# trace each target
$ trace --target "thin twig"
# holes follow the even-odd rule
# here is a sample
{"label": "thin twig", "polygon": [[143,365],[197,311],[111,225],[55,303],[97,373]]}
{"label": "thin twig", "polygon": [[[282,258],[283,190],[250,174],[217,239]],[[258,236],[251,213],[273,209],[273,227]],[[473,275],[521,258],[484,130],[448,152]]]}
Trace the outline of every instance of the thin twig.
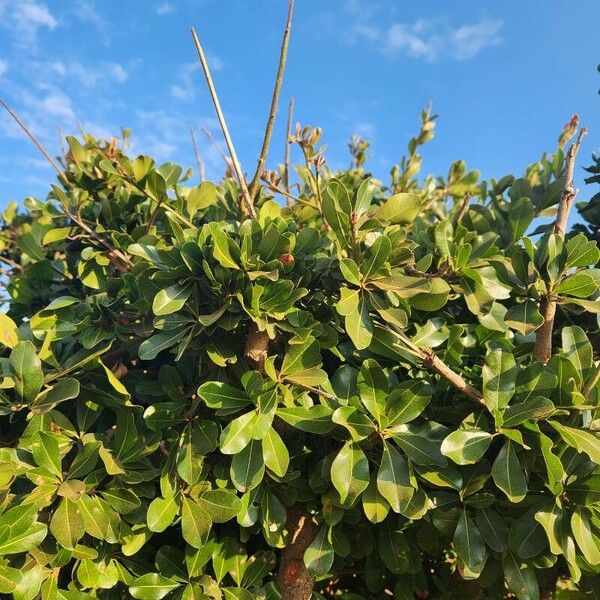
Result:
{"label": "thin twig", "polygon": [[[289,195],[290,189],[289,181],[290,163],[290,145],[291,130],[294,110],[295,100],[292,96],[289,103],[288,114],[286,129],[286,133],[284,153],[284,182],[285,188]],[[290,205],[289,196],[286,203],[289,208]]]}
{"label": "thin twig", "polygon": [[0,98],[0,105],[6,110],[36,147],[38,150],[56,171],[61,179],[69,186],[69,182],[63,171],[60,167],[49,154],[25,124],[15,112]]}
{"label": "thin twig", "polygon": [[465,395],[468,399],[481,405],[485,405],[482,393],[470,384],[458,373],[453,370],[444,362],[429,348],[422,348],[416,345],[407,337],[403,334],[389,327],[383,327],[388,331],[394,334],[402,345],[414,356],[421,361],[428,367]]}
{"label": "thin twig", "polygon": [[198,55],[216,113],[230,155],[232,160],[233,167],[241,189],[241,208],[249,217],[255,218],[256,214],[240,164],[227,126],[213,82],[207,60],[195,30],[193,27],[191,30],[192,36]]}
{"label": "thin twig", "polygon": [[[81,228],[88,233],[90,237],[102,245],[109,250],[109,254],[114,260],[115,266],[123,273],[127,267],[134,265],[128,257],[118,250],[83,222],[83,220],[73,213],[65,206],[61,203],[60,205],[65,215]],[[59,177],[64,183],[67,188],[71,188],[71,183],[66,176],[64,172],[49,154],[17,114],[0,98],[0,104],[11,116],[30,140],[49,163],[57,172]]]}
{"label": "thin twig", "polygon": [[287,379],[283,379],[283,382],[291,384],[301,388],[307,391],[315,394],[330,400],[337,400],[337,397],[334,395],[324,391],[318,388],[306,385],[293,380]]}
{"label": "thin twig", "polygon": [[462,376],[454,371],[445,363],[430,349],[421,349],[421,358],[426,365],[443,378],[454,387],[461,392],[471,400],[479,404],[484,405],[483,396],[481,392],[464,380]]}
{"label": "thin twig", "polygon": [[[563,187],[553,231],[560,239],[564,240],[565,234],[570,212],[575,200],[577,192],[573,184],[575,160],[583,138],[587,132],[586,128],[582,128],[575,142],[570,146],[566,156]],[[533,353],[534,359],[546,365],[552,354],[552,343],[553,329],[556,310],[556,299],[550,288],[540,301],[540,312],[544,319],[544,323],[536,330],[536,334]]]}
{"label": "thin twig", "polygon": [[211,132],[206,128],[201,128],[201,130],[207,138],[214,148],[224,161],[228,169],[231,169],[233,172],[232,166],[231,159],[224,154],[218,144]]}
{"label": "thin twig", "polygon": [[2,256],[0,256],[0,261],[8,265],[14,270],[21,270],[24,268],[20,264],[9,258]]}
{"label": "thin twig", "polygon": [[472,195],[468,191],[464,197],[460,208],[455,220],[455,225],[460,224],[462,220],[468,211],[470,206],[470,203]]}
{"label": "thin twig", "polygon": [[196,161],[198,166],[200,183],[203,183],[205,180],[205,167],[200,155],[195,133],[193,126],[190,123],[189,128],[191,139]]}
{"label": "thin twig", "polygon": [[277,113],[280,94],[285,72],[294,6],[294,0],[289,0],[287,18],[282,40],[278,68],[273,91],[271,104],[262,146],[255,173],[249,188],[250,197],[254,198],[257,192],[266,161],[270,145],[275,118]]}

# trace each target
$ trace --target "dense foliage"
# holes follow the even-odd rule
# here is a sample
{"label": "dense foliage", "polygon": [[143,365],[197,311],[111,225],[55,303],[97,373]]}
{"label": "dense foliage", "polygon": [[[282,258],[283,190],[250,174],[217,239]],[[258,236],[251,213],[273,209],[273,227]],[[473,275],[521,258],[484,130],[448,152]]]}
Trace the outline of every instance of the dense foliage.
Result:
{"label": "dense foliage", "polygon": [[[543,598],[559,579],[564,599],[600,588],[600,438],[597,432],[600,277],[596,209],[581,208],[591,225],[578,224],[564,237],[553,229],[554,214],[565,193],[565,134],[556,153],[530,165],[523,176],[484,180],[461,161],[452,164],[447,176],[417,180],[421,165],[419,147],[433,137],[435,119],[425,110],[420,131],[385,185],[365,172],[366,142],[353,139],[351,168],[333,174],[319,148],[320,130],[298,129],[293,140],[305,160],[296,168],[298,183],[288,188],[285,170],[267,173],[255,201],[257,219],[244,218],[235,179],[193,185],[179,166],[126,156],[119,144],[69,138],[63,173],[44,201],[26,198],[23,212],[12,204],[2,215],[0,247],[7,314],[0,314],[0,591],[19,600],[101,598],[250,600],[256,598],[307,598],[315,577],[315,593],[345,598],[504,598],[509,592],[521,600]],[[546,364],[534,359],[534,346],[549,302],[558,309],[550,335],[552,355]]]}

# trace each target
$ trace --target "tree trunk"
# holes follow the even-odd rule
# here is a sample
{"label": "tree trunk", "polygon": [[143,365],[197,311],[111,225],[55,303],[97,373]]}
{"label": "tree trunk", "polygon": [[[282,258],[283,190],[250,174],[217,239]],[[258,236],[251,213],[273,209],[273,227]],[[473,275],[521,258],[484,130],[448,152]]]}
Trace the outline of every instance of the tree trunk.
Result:
{"label": "tree trunk", "polygon": [[316,535],[318,527],[308,512],[300,505],[295,505],[288,510],[287,527],[289,534],[289,540],[286,546],[281,550],[279,568],[277,576],[277,580],[282,596],[282,600],[310,600],[312,593],[315,579],[304,565],[304,553]]}

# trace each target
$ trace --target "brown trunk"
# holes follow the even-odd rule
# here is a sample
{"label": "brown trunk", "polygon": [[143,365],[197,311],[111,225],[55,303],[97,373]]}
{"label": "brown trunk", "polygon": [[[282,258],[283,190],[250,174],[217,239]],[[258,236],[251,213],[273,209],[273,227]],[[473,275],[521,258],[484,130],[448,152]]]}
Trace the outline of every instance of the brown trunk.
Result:
{"label": "brown trunk", "polygon": [[544,319],[544,323],[536,332],[536,336],[533,355],[535,359],[545,365],[551,357],[552,353],[552,340],[554,320],[556,311],[556,302],[545,296],[540,302],[540,312]]}
{"label": "brown trunk", "polygon": [[289,539],[287,544],[281,551],[277,580],[282,596],[282,600],[310,600],[312,593],[315,579],[304,565],[304,553],[313,540],[318,530],[318,526],[302,505],[295,505],[288,510],[287,525]]}

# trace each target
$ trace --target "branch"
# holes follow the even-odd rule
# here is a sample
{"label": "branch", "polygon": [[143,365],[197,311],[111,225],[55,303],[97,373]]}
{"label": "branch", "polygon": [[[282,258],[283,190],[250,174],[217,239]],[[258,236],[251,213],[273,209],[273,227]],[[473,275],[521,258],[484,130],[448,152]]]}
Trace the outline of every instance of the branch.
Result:
{"label": "branch", "polygon": [[241,206],[243,211],[252,218],[256,218],[256,214],[240,164],[232,141],[229,132],[213,82],[205,55],[195,30],[193,27],[191,32],[201,65],[220,126],[222,130],[228,150],[232,160],[232,164],[241,189]]}
{"label": "branch", "polygon": [[195,133],[193,126],[190,123],[189,127],[192,144],[194,151],[196,161],[198,166],[199,172],[199,177],[200,183],[205,182],[205,167],[200,155]]}
{"label": "branch", "polygon": [[2,256],[0,256],[0,262],[2,262],[9,266],[14,270],[21,270],[24,268],[20,264],[9,258]]}
{"label": "branch", "polygon": [[[575,160],[583,138],[587,132],[586,128],[582,128],[575,142],[570,146],[566,156],[563,187],[553,232],[564,240],[570,212],[575,200],[577,192],[573,184]],[[540,301],[540,312],[545,320],[542,326],[536,330],[536,335],[533,353],[534,359],[545,365],[552,356],[552,344],[553,328],[556,310],[556,301],[552,294],[550,289]]]}
{"label": "branch", "polygon": [[454,371],[440,359],[429,349],[421,349],[420,356],[423,362],[432,370],[443,378],[454,387],[461,392],[471,400],[479,404],[484,405],[483,396],[481,392],[465,381],[463,377]]}
{"label": "branch", "polygon": [[277,577],[277,582],[281,592],[281,600],[310,600],[315,580],[314,576],[309,572],[304,563],[304,553],[314,539],[319,528],[311,516],[301,504],[297,504],[288,509],[286,524],[288,539],[286,546],[281,549]]}
{"label": "branch", "polygon": [[[289,181],[290,161],[290,143],[291,131],[294,109],[295,100],[292,96],[289,103],[286,131],[286,136],[284,152],[284,182],[285,188],[289,195],[290,189]],[[288,196],[287,205],[290,206],[289,197]]]}
{"label": "branch", "polygon": [[470,384],[458,373],[453,370],[445,363],[429,348],[421,348],[416,345],[407,337],[403,334],[389,327],[383,327],[388,331],[396,335],[400,341],[410,353],[422,362],[433,371],[439,375],[459,391],[463,393],[467,398],[476,403],[485,406],[482,393]]}
{"label": "branch", "polygon": [[306,385],[290,379],[284,378],[283,382],[293,385],[320,396],[327,399],[332,400],[337,400],[337,396],[334,395],[315,387]]}
{"label": "branch", "polygon": [[249,188],[250,197],[253,198],[256,194],[267,157],[272,135],[275,118],[277,113],[280,94],[285,72],[294,6],[294,0],[289,0],[287,19],[283,35],[277,73],[273,91],[271,104],[262,146],[255,173]]}
{"label": "branch", "polygon": [[[93,239],[109,250],[109,256],[118,270],[124,272],[133,265],[132,261],[89,227],[77,216],[61,203],[60,205],[65,215],[85,231]],[[68,179],[63,171],[53,159],[20,118],[1,98],[0,105],[6,110],[49,163],[55,169],[67,188],[71,188],[71,183]]]}

